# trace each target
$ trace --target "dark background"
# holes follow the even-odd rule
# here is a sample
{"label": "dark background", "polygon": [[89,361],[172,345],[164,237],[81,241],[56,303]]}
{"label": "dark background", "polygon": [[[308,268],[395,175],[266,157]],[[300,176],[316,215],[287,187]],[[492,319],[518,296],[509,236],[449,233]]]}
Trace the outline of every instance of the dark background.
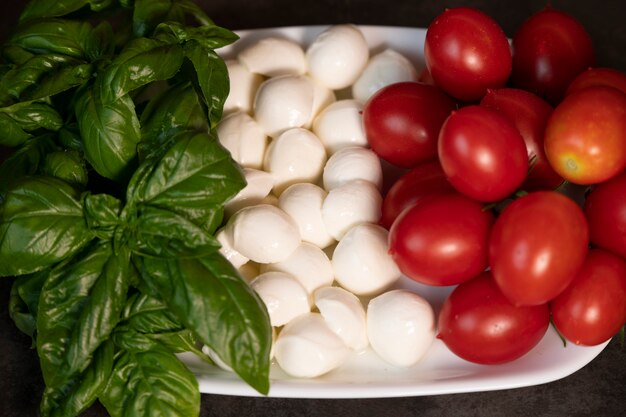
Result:
{"label": "dark background", "polygon": [[[624,415],[626,399],[626,350],[614,339],[603,352],[587,366],[570,376],[552,383],[526,388],[479,393],[420,397],[356,400],[280,399],[202,395],[202,417],[257,416],[341,416],[345,417],[364,416],[425,416],[533,416],[613,416]],[[420,27],[426,27],[444,8],[462,5],[480,8],[498,21],[509,36],[513,36],[517,27],[531,14],[541,9],[547,1],[453,1],[441,2],[417,0],[327,0],[306,2],[294,0],[196,0],[217,24],[232,29],[318,24],[348,23]],[[0,417],[36,417],[43,385],[36,354],[30,347],[30,340],[16,329],[8,316],[7,305],[12,279],[1,279],[0,284]],[[626,71],[626,4],[619,0],[603,1],[553,1],[551,5],[572,15],[584,24],[593,39],[599,65],[610,66]],[[5,40],[26,0],[3,0],[0,9],[0,41]],[[105,417],[107,413],[97,405],[85,413],[84,417]]]}

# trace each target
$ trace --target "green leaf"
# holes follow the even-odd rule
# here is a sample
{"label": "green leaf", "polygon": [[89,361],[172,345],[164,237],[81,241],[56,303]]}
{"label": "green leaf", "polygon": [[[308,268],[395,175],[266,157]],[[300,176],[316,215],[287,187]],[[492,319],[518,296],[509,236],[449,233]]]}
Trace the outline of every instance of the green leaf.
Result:
{"label": "green leaf", "polygon": [[29,139],[33,137],[30,133],[26,132],[20,125],[7,114],[2,112],[0,108],[0,145],[11,147],[16,147],[23,144]]}
{"label": "green leaf", "polygon": [[143,293],[135,293],[128,299],[125,307],[122,313],[122,320],[129,326],[141,333],[156,333],[176,331],[183,329],[182,325],[168,309],[165,303],[158,299]]}
{"label": "green leaf", "polygon": [[32,132],[38,129],[44,129],[52,131],[57,131],[63,126],[63,120],[57,111],[51,106],[45,103],[29,101],[19,103],[6,107],[0,109],[0,113],[8,116],[21,128],[26,131]]}
{"label": "green leaf", "polygon": [[184,18],[181,13],[177,13],[177,9],[171,10],[174,4],[174,0],[135,0],[133,18],[133,32],[137,37],[141,37],[150,35],[156,26],[161,22],[173,20],[182,22]]}
{"label": "green leaf", "polygon": [[113,196],[106,194],[93,194],[87,193],[84,198],[83,203],[85,218],[88,228],[99,238],[107,240],[112,238],[115,231],[120,222],[120,217],[122,210],[122,202]]}
{"label": "green leaf", "polygon": [[76,109],[76,116],[83,144],[86,159],[100,175],[119,182],[124,181],[134,168],[137,155],[137,145],[140,140],[140,125],[137,117],[132,99],[128,96],[123,96],[112,102],[105,103],[101,98],[98,88],[86,88],[77,100]]}
{"label": "green leaf", "polygon": [[161,296],[170,309],[187,328],[193,331],[200,340],[216,352],[245,381],[261,393],[266,394],[269,389],[269,352],[271,344],[271,328],[264,304],[228,261],[217,253],[203,258],[155,259],[140,258],[143,281]]}
{"label": "green leaf", "polygon": [[11,276],[27,274],[44,269],[76,253],[88,243],[93,237],[84,220],[80,196],[77,190],[65,182],[51,177],[25,177],[17,181],[6,195],[4,203],[0,208],[0,276]]}
{"label": "green leaf", "polygon": [[227,29],[214,24],[210,24],[198,27],[187,26],[182,23],[168,21],[161,24],[156,28],[154,38],[170,43],[174,42],[182,44],[192,40],[198,42],[202,48],[209,50],[217,49],[229,45],[239,39],[239,36]]}
{"label": "green leaf", "polygon": [[[18,65],[21,65],[33,57],[35,54],[26,50],[25,49],[13,44],[7,44],[2,47],[1,52],[2,56],[6,61],[6,62]],[[11,69],[15,67],[15,65],[11,66],[2,73],[2,77]]]}
{"label": "green leaf", "polygon": [[196,378],[175,355],[163,347],[156,345],[149,350],[143,351],[122,350],[116,359],[113,372],[105,390],[100,397],[101,402],[112,417],[187,417],[199,415],[200,401],[200,394]]}
{"label": "green leaf", "polygon": [[88,175],[84,160],[80,154],[76,151],[69,150],[67,151],[58,151],[47,154],[45,158],[44,163],[41,170],[42,174],[61,179],[77,187],[84,187],[87,183],[88,179]]}
{"label": "green leaf", "polygon": [[30,336],[34,339],[36,327],[36,319],[38,308],[39,298],[42,287],[48,275],[48,270],[32,274],[24,275],[17,278],[12,285],[9,301],[9,315],[20,331]]}
{"label": "green leaf", "polygon": [[181,8],[185,13],[190,15],[195,18],[198,23],[202,25],[212,25],[213,22],[206,14],[197,4],[192,1],[184,0],[177,0],[177,6]]}
{"label": "green leaf", "polygon": [[113,2],[113,0],[31,0],[27,4],[20,16],[20,21],[26,21],[31,19],[47,17],[56,17],[63,16],[76,11],[87,5],[91,5],[91,10],[97,11],[102,10],[110,6]]}

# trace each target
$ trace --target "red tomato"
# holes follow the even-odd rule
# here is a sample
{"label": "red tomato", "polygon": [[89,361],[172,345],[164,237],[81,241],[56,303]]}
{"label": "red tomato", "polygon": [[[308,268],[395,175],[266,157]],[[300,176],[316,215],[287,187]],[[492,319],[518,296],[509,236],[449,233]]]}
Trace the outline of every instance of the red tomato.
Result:
{"label": "red tomato", "polygon": [[608,181],[598,185],[590,192],[585,201],[584,210],[589,226],[590,239],[591,243],[598,247],[605,249],[626,258],[626,171]]}
{"label": "red tomato", "polygon": [[513,39],[513,58],[512,81],[514,86],[533,92],[553,104],[557,104],[562,98],[568,86],[578,74],[594,64],[595,56],[591,39],[583,25],[573,17],[563,12],[554,9],[548,6],[522,23]]}
{"label": "red tomato", "polygon": [[506,297],[516,305],[536,305],[545,303],[556,296],[568,286],[582,265],[588,250],[588,227],[582,209],[570,198],[553,191],[536,191],[514,201],[503,210],[494,225],[490,239],[489,254],[490,265],[495,280]]}
{"label": "red tomato", "polygon": [[438,336],[454,354],[466,360],[482,364],[499,364],[515,360],[530,351],[542,338],[548,329],[550,316],[548,304],[518,307],[509,302],[496,285],[490,273],[486,272],[478,277],[463,283],[453,290],[444,302],[438,318]]}
{"label": "red tomato", "polygon": [[525,179],[528,169],[528,160],[526,147],[523,138],[513,124],[506,117],[494,110],[480,106],[469,106],[460,109],[452,114],[445,122],[440,131],[438,147],[442,167],[452,185],[463,194],[480,201],[493,202],[503,199],[515,191]]}
{"label": "red tomato", "polygon": [[626,74],[615,69],[598,67],[600,68],[590,68],[579,74],[570,84],[567,90],[567,95],[582,89],[595,86],[602,86],[613,87],[625,93],[626,93]]}
{"label": "red tomato", "polygon": [[626,262],[617,256],[601,250],[591,250],[588,255],[581,269],[568,287],[550,303],[553,321],[559,332],[568,340],[576,344],[592,346],[605,342],[615,335],[626,322]]}
{"label": "red tomato", "polygon": [[392,226],[389,235],[389,252],[401,271],[411,279],[425,284],[441,286],[454,285],[472,278],[484,271],[487,265],[487,253],[489,233],[494,219],[491,212],[483,209],[483,205],[455,192],[444,194],[433,194],[425,196],[412,206],[401,213]]}
{"label": "red tomato", "polygon": [[529,191],[540,189],[555,189],[564,181],[550,166],[544,153],[544,133],[548,118],[552,112],[553,108],[547,102],[535,95],[524,90],[511,88],[503,88],[488,91],[485,97],[481,100],[480,105],[494,109],[506,116],[517,128],[525,142],[529,160],[533,161],[531,169],[521,187]]}
{"label": "red tomato", "polygon": [[370,146],[379,156],[394,165],[406,168],[410,168],[420,163],[437,158],[437,139],[440,128],[446,118],[456,107],[455,102],[437,87],[417,82],[401,82],[384,87],[375,93],[364,106],[363,113],[363,121],[366,135]]}
{"label": "red tomato", "polygon": [[382,213],[380,222],[383,227],[389,229],[393,222],[404,209],[412,205],[421,198],[426,195],[442,192],[449,192],[454,190],[448,181],[438,161],[433,161],[419,165],[401,176],[391,187],[385,196],[382,206]]}
{"label": "red tomato", "polygon": [[605,181],[621,172],[626,166],[626,94],[612,87],[597,86],[579,90],[569,95],[557,106],[548,120],[544,140],[546,155],[551,165],[557,173],[570,182],[577,184],[593,184]]}
{"label": "red tomato", "polygon": [[424,48],[425,61],[435,83],[452,96],[463,101],[479,100],[489,88],[502,87],[507,81],[511,72],[512,60],[511,51],[506,35],[496,21],[479,10],[465,7],[449,8],[434,19],[427,30]]}

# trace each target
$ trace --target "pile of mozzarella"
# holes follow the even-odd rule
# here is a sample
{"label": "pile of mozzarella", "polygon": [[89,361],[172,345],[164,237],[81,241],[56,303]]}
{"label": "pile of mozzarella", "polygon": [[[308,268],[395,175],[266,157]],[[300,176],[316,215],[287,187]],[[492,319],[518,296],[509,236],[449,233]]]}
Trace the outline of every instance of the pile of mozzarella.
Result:
{"label": "pile of mozzarella", "polygon": [[[425,299],[410,291],[390,288],[402,275],[387,252],[387,231],[377,224],[381,213],[382,168],[379,158],[368,148],[361,117],[362,104],[378,89],[394,82],[417,79],[416,70],[406,57],[390,49],[372,56],[362,32],[354,25],[336,25],[324,31],[306,48],[287,38],[268,37],[248,46],[226,62],[231,82],[231,90],[225,106],[225,116],[217,128],[219,139],[245,171],[247,185],[226,207],[227,224],[216,235],[222,246],[221,252],[244,276],[266,305],[274,331],[272,354],[279,366],[291,376],[309,378],[324,374],[340,366],[352,354],[358,354],[371,347],[384,361],[397,366],[414,365],[429,348],[435,337],[434,311]],[[212,354],[220,366],[228,367]]]}

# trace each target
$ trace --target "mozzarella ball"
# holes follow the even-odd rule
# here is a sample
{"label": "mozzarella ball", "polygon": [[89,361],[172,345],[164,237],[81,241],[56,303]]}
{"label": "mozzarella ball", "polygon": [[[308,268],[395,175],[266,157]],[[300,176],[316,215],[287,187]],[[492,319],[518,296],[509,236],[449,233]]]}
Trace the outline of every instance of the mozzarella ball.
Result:
{"label": "mozzarella ball", "polygon": [[221,244],[219,251],[235,268],[240,268],[250,260],[241,254],[233,248],[232,237],[232,230],[228,224],[216,233],[216,237],[217,241]]}
{"label": "mozzarella ball", "polygon": [[250,261],[238,267],[238,271],[241,277],[245,279],[246,281],[250,282],[260,274],[260,264]]}
{"label": "mozzarella ball", "polygon": [[364,223],[351,228],[345,236],[338,243],[332,256],[332,263],[337,283],[342,287],[359,296],[366,296],[380,293],[394,283],[401,277],[401,273],[388,252],[388,231],[379,225]]}
{"label": "mozzarella ball", "polygon": [[369,343],[368,341],[366,327],[366,313],[360,300],[353,294],[339,287],[332,287],[329,286],[317,289],[314,294],[314,303],[324,318],[327,324],[343,341],[348,347],[355,351],[360,352],[366,349]]}
{"label": "mozzarella ball", "polygon": [[238,56],[238,60],[246,66],[250,72],[261,74],[268,77],[272,77],[281,75],[294,74],[298,75],[306,73],[306,64],[304,52],[301,46],[294,41],[282,38],[273,37],[269,37],[260,40],[241,51]]}
{"label": "mozzarella ball", "polygon": [[258,169],[262,168],[265,153],[268,142],[268,138],[261,127],[251,116],[244,112],[237,112],[225,117],[217,126],[217,133],[220,143],[230,152],[233,159],[241,166],[251,168]]}
{"label": "mozzarella ball", "polygon": [[369,56],[369,46],[361,31],[354,25],[345,24],[332,26],[320,34],[307,49],[306,54],[307,66],[310,74],[317,81],[331,89],[336,90],[347,87],[354,83],[367,64]]}
{"label": "mozzarella ball", "polygon": [[224,114],[241,111],[247,113],[251,113],[253,105],[254,98],[259,87],[264,80],[261,75],[252,73],[243,65],[238,60],[225,60],[230,82],[230,90],[224,105]]}
{"label": "mozzarella ball", "polygon": [[263,301],[269,314],[270,320],[272,326],[281,326],[286,324],[296,317],[309,312],[311,307],[309,295],[303,286],[290,274],[278,271],[273,271],[260,274],[250,284],[252,288],[259,296]]}
{"label": "mozzarella ball", "polygon": [[362,120],[362,113],[363,105],[358,101],[351,99],[343,99],[335,102],[326,107],[314,120],[312,128],[313,132],[317,135],[324,145],[329,154],[333,154],[342,148],[350,146],[359,146],[366,147],[368,144]]}
{"label": "mozzarella ball", "polygon": [[265,155],[264,168],[267,172],[271,173],[274,179],[274,192],[278,195],[290,185],[302,182],[317,182],[321,177],[326,160],[326,153],[324,147],[318,138],[311,132],[303,128],[294,128],[286,131],[276,138],[272,140]]}
{"label": "mozzarella ball", "polygon": [[393,290],[380,295],[369,302],[367,310],[367,330],[370,343],[373,349],[382,359],[395,366],[410,366],[418,362],[428,350],[434,341],[436,329],[435,322],[435,315],[432,307],[423,297],[406,290]]}
{"label": "mozzarella ball", "polygon": [[304,242],[285,260],[280,262],[261,265],[261,272],[274,271],[278,271],[288,273],[297,279],[310,295],[318,288],[331,285],[334,279],[334,274],[332,265],[327,255],[318,247],[312,244]]}
{"label": "mozzarella ball", "polygon": [[295,127],[302,127],[312,118],[315,85],[308,77],[299,75],[285,75],[271,78],[262,83],[256,94],[253,107],[255,118],[269,136],[276,137],[286,130]]}
{"label": "mozzarella ball", "polygon": [[246,182],[246,186],[242,189],[230,200],[225,205],[225,214],[228,218],[237,211],[244,207],[259,204],[269,195],[273,187],[274,179],[272,175],[264,171],[248,168],[243,169]]}
{"label": "mozzarella ball", "polygon": [[285,212],[275,206],[264,204],[246,207],[233,214],[226,227],[232,230],[232,248],[249,259],[259,263],[266,263],[279,262],[288,258],[301,242],[297,226]]}
{"label": "mozzarella ball", "polygon": [[323,170],[323,182],[325,190],[330,190],[343,185],[353,180],[359,179],[369,181],[376,185],[378,189],[382,189],[383,179],[382,166],[379,158],[371,149],[358,146],[353,146],[340,149],[329,158]]}
{"label": "mozzarella ball", "polygon": [[274,352],[277,363],[286,373],[294,377],[303,378],[313,378],[325,374],[338,367],[346,360],[350,352],[349,348],[344,344],[340,337],[329,328],[324,319],[319,313],[309,313],[300,316],[289,322],[280,332],[274,346]]}
{"label": "mozzarella ball", "polygon": [[361,223],[377,223],[381,215],[382,196],[376,185],[368,181],[362,180],[353,180],[330,191],[324,201],[322,207],[322,217],[328,233],[336,240],[340,240],[347,231],[354,226]]}
{"label": "mozzarella ball", "polygon": [[298,183],[290,186],[282,192],[278,200],[278,206],[290,216],[298,226],[301,237],[303,241],[311,243],[321,248],[325,248],[336,241],[328,232],[322,216],[322,205],[328,193],[317,185],[309,183]]}
{"label": "mozzarella ball", "polygon": [[364,103],[376,92],[383,87],[395,83],[407,81],[418,81],[418,75],[414,66],[406,57],[394,50],[387,49],[382,52],[372,57],[359,77],[352,86],[352,95],[354,99]]}
{"label": "mozzarella ball", "polygon": [[313,97],[313,104],[312,109],[311,116],[308,122],[304,126],[305,128],[310,129],[316,117],[327,107],[333,103],[337,101],[334,91],[318,83],[313,80],[311,80],[314,86]]}

